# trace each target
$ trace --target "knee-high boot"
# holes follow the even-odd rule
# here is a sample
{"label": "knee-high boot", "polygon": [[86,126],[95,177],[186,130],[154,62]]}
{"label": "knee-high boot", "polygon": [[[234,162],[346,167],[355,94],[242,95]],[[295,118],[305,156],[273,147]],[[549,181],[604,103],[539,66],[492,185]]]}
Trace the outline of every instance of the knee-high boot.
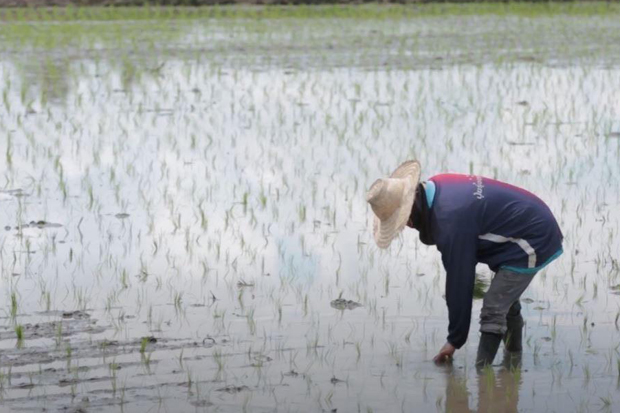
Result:
{"label": "knee-high boot", "polygon": [[523,319],[520,313],[521,307],[519,302],[517,300],[511,307],[507,315],[507,330],[503,338],[505,349],[507,351],[513,353],[522,351],[522,334],[524,323]]}
{"label": "knee-high boot", "polygon": [[502,334],[498,334],[483,332],[481,334],[478,350],[476,362],[476,367],[480,368],[492,364],[497,352],[502,339]]}

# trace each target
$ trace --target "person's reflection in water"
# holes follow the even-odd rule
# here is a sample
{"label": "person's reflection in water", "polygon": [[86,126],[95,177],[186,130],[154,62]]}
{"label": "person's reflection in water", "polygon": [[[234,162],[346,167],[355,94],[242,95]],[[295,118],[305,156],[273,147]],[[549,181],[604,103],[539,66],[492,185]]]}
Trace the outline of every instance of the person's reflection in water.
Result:
{"label": "person's reflection in water", "polygon": [[469,407],[469,393],[467,387],[466,377],[454,370],[452,366],[446,366],[447,377],[446,396],[446,413],[514,413],[518,412],[518,399],[521,382],[521,357],[519,353],[515,354],[505,353],[502,367],[498,369],[488,367],[479,371],[477,376],[478,394],[478,406],[477,410]]}
{"label": "person's reflection in water", "polygon": [[469,395],[466,378],[461,374],[453,369],[451,362],[450,364],[445,366],[447,374],[446,399],[446,413],[454,413],[473,412],[469,407]]}

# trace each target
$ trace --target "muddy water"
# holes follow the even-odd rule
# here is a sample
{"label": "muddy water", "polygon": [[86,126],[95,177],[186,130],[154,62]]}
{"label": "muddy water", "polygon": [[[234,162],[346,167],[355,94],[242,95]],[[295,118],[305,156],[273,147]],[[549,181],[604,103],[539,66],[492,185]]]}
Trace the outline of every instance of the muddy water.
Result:
{"label": "muddy water", "polygon": [[[620,403],[619,322],[620,93],[614,38],[620,28],[614,19],[472,17],[454,20],[419,19],[408,21],[290,21],[161,23],[136,31],[134,43],[93,32],[83,43],[69,38],[48,47],[4,37],[0,71],[3,104],[0,108],[0,259],[3,311],[0,320],[0,411],[313,411],[611,411]],[[370,235],[371,215],[363,199],[366,187],[407,157],[422,160],[424,178],[446,171],[481,174],[523,186],[540,195],[557,215],[566,238],[564,255],[540,275],[524,295],[525,347],[520,367],[504,365],[500,354],[493,369],[480,376],[472,368],[478,338],[476,321],[481,302],[476,300],[470,338],[451,366],[437,367],[429,361],[446,339],[447,315],[443,294],[444,275],[438,252],[419,243],[416,232],[406,230],[387,252],[377,250]],[[488,281],[491,272],[481,265],[478,276]],[[524,33],[519,44],[513,34]]]}

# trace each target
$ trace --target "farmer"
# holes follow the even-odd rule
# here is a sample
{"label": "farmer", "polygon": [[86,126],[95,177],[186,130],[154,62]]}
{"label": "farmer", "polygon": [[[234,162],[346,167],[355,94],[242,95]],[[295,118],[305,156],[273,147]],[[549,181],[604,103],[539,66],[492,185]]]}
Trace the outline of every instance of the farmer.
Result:
{"label": "farmer", "polygon": [[448,339],[433,360],[438,363],[451,359],[456,350],[465,344],[469,332],[476,267],[477,262],[486,263],[495,274],[483,301],[480,319],[480,337],[476,365],[482,367],[492,363],[502,340],[508,354],[522,352],[522,333],[523,321],[519,299],[536,273],[562,253],[562,233],[552,213],[545,203],[530,192],[502,182],[479,176],[451,174],[440,174],[420,183],[420,164],[416,161],[407,161],[398,167],[389,178],[376,180],[368,191],[367,198],[375,215],[374,237],[379,248],[386,248],[406,225],[418,230],[421,242],[427,245],[436,245],[442,256],[442,261],[447,274],[445,292],[449,316]]}

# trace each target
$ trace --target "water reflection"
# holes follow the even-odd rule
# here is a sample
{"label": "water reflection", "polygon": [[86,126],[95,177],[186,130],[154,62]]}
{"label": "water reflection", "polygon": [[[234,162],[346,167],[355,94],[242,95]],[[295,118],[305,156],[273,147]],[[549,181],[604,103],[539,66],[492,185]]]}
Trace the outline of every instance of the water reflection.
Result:
{"label": "water reflection", "polygon": [[71,67],[71,60],[64,58],[54,58],[48,57],[40,60],[17,61],[15,65],[16,71],[15,73],[19,80],[18,84],[20,88],[19,95],[22,104],[26,106],[29,114],[33,110],[32,106],[38,103],[44,104],[50,102],[60,105],[65,104],[70,91]]}
{"label": "water reflection", "polygon": [[489,368],[481,370],[476,374],[476,387],[478,394],[478,403],[477,408],[470,408],[470,394],[467,384],[467,378],[462,371],[457,371],[451,366],[446,368],[447,377],[446,396],[446,413],[476,412],[481,413],[509,413],[518,412],[519,391],[522,383],[520,355],[505,355],[500,368]]}

